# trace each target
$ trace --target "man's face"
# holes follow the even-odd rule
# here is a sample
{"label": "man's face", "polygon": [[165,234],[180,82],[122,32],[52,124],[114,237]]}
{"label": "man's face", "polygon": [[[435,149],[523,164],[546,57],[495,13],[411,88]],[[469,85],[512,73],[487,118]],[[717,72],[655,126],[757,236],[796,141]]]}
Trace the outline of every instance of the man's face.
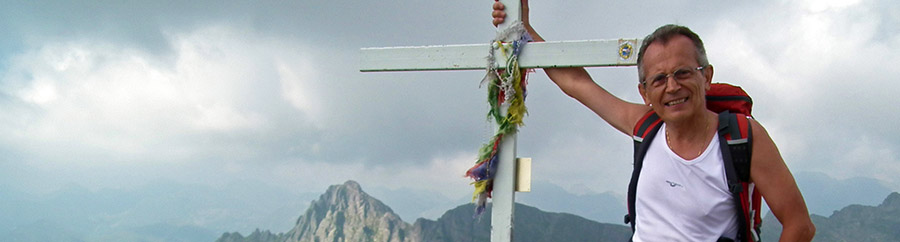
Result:
{"label": "man's face", "polygon": [[701,114],[706,109],[705,92],[709,89],[713,72],[711,66],[698,70],[699,65],[696,60],[696,49],[689,38],[680,35],[672,38],[665,45],[660,42],[655,42],[649,45],[644,54],[643,63],[643,68],[645,72],[645,79],[639,84],[639,90],[646,104],[650,104],[665,122],[673,122],[682,121],[693,115]]}

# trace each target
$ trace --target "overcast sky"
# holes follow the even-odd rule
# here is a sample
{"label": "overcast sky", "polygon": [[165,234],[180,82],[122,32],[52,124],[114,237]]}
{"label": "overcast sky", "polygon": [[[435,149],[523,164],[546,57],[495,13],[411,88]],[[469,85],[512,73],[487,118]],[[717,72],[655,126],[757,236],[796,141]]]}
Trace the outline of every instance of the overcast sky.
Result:
{"label": "overcast sky", "polygon": [[[164,180],[218,186],[239,180],[256,180],[302,191],[317,192],[351,178],[366,186],[431,190],[453,199],[470,195],[471,188],[462,173],[475,162],[476,150],[494,133],[486,119],[486,90],[478,87],[483,71],[380,73],[358,73],[359,47],[485,43],[494,37],[489,0],[454,1],[210,1],[72,2],[32,1],[4,3],[0,18],[0,187],[46,192],[74,183],[93,189],[109,188],[126,189]],[[714,81],[740,84],[754,99],[754,116],[769,130],[792,172],[821,172],[836,178],[865,177],[878,179],[895,191],[900,189],[900,97],[900,5],[894,1],[758,1],[725,3],[702,1],[564,1],[532,0],[532,25],[548,40],[641,38],[663,24],[674,23],[689,26],[703,38],[715,71]],[[574,193],[625,192],[631,169],[632,139],[617,132],[591,112],[560,92],[540,70],[531,74],[527,104],[529,111],[519,137],[519,156],[534,158],[534,179],[554,183]],[[636,68],[589,68],[594,80],[623,99],[639,103]]]}

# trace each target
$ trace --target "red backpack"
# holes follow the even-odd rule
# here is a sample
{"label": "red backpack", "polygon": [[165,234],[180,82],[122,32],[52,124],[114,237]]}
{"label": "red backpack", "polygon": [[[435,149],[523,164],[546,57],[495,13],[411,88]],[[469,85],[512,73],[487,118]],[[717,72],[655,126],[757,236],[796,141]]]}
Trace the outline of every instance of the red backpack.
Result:
{"label": "red backpack", "polygon": [[[739,222],[739,230],[736,241],[760,241],[761,218],[760,214],[761,196],[755,189],[755,185],[750,181],[750,167],[752,147],[752,136],[749,122],[752,105],[752,99],[740,87],[722,83],[713,83],[706,96],[708,109],[719,114],[718,136],[723,157],[727,183],[736,203]],[[662,121],[654,111],[650,111],[638,122],[634,129],[634,167],[628,193],[628,213],[625,217],[625,223],[630,223],[634,232],[635,226],[635,196],[638,180],[642,166],[644,157],[651,142],[661,126]]]}

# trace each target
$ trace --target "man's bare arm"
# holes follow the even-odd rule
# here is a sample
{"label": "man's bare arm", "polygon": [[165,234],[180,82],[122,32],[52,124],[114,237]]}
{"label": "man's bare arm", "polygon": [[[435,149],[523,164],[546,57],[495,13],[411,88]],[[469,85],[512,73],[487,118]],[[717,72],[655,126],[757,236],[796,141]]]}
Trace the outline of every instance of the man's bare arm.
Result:
{"label": "man's bare arm", "polygon": [[753,136],[751,170],[751,179],[756,185],[772,211],[784,228],[779,241],[811,241],[815,234],[815,227],[811,221],[806,204],[800,192],[792,175],[781,156],[774,142],[763,127],[754,120],[750,120]]}

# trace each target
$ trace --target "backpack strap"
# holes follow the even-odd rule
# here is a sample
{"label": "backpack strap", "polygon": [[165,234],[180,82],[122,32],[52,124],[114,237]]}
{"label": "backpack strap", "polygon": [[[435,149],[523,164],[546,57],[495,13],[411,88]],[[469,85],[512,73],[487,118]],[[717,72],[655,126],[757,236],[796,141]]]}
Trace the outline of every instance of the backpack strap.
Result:
{"label": "backpack strap", "polygon": [[737,241],[759,241],[759,235],[761,222],[759,211],[761,197],[755,190],[755,186],[750,180],[750,176],[752,145],[752,134],[748,116],[742,114],[725,111],[719,114],[719,121],[718,132],[728,187],[734,198],[735,203],[738,209],[739,231]]}
{"label": "backpack strap", "polygon": [[647,135],[651,133],[656,133],[652,129],[656,129],[658,125],[662,123],[662,121],[658,115],[658,114],[651,110],[644,115],[639,121],[635,127],[633,133],[633,139],[637,142],[643,142]]}
{"label": "backpack strap", "polygon": [[[719,114],[719,120],[718,131],[725,168],[726,178],[728,182],[729,191],[735,194],[741,192],[740,181],[749,181],[749,139],[745,138],[747,133],[742,131],[739,123],[738,114],[735,114],[725,111]],[[745,118],[744,122],[746,127],[748,126]]]}
{"label": "backpack strap", "polygon": [[634,149],[634,156],[633,171],[629,185],[627,198],[628,214],[625,215],[624,221],[626,224],[630,224],[633,232],[635,229],[635,207],[634,209],[637,182],[640,174],[644,157],[650,144],[661,126],[662,122],[658,114],[651,110],[644,115],[637,123],[633,131]]}

